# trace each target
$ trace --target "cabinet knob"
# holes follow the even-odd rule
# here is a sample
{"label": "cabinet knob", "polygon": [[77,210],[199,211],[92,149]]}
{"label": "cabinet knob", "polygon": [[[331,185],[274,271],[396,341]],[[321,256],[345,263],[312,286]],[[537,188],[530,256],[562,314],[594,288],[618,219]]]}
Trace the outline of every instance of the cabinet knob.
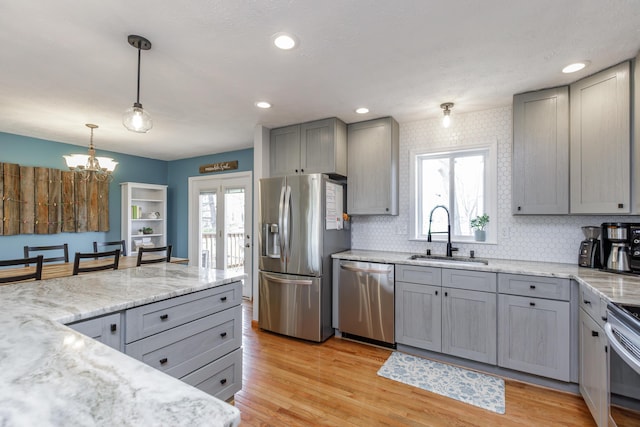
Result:
{"label": "cabinet knob", "polygon": [[163,358],[159,360],[159,363],[162,365],[166,364],[168,361],[168,359],[167,358]]}
{"label": "cabinet knob", "polygon": [[530,289],[536,289],[536,286],[534,285],[530,285]]}
{"label": "cabinet knob", "polygon": [[624,208],[624,203],[618,203],[618,208],[620,209]]}
{"label": "cabinet knob", "polygon": [[446,298],[448,296],[448,292],[445,292],[444,295]]}
{"label": "cabinet knob", "polygon": [[583,303],[586,304],[590,305],[591,303],[591,301],[587,300],[583,300]]}
{"label": "cabinet knob", "polygon": [[116,332],[117,330],[117,325],[115,324],[111,324],[110,327],[110,331],[112,332]]}
{"label": "cabinet knob", "polygon": [[530,302],[529,305],[533,307],[535,306],[535,302]]}
{"label": "cabinet knob", "polygon": [[220,332],[220,336],[223,338],[227,336],[227,333],[226,332],[222,332],[221,334]]}
{"label": "cabinet knob", "polygon": [[521,206],[518,206],[517,209],[517,211],[521,211],[522,210]]}
{"label": "cabinet knob", "polygon": [[436,297],[438,295],[438,291],[436,289],[435,293]]}
{"label": "cabinet knob", "polygon": [[295,169],[295,173],[298,173],[298,169]]}
{"label": "cabinet knob", "polygon": [[163,321],[168,320],[168,314],[162,314],[161,316],[160,314],[160,319]]}
{"label": "cabinet knob", "polygon": [[222,385],[226,384],[227,380],[226,377],[225,379],[221,379],[220,382],[221,386]]}
{"label": "cabinet knob", "polygon": [[225,302],[227,299],[227,297],[225,296],[223,297],[221,297],[220,300],[221,302]]}
{"label": "cabinet knob", "polygon": [[304,173],[304,169],[300,169],[300,172],[303,173]]}
{"label": "cabinet knob", "polygon": [[605,316],[601,316],[601,319],[606,322],[607,321],[607,317]]}
{"label": "cabinet knob", "polygon": [[592,337],[598,337],[599,335],[598,331],[592,331],[591,333]]}

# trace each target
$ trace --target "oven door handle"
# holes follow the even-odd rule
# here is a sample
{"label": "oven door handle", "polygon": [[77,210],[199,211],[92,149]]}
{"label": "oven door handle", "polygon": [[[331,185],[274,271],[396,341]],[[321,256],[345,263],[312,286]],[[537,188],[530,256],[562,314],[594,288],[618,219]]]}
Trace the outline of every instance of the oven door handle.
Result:
{"label": "oven door handle", "polygon": [[619,342],[617,338],[614,334],[610,323],[606,323],[604,327],[605,331],[609,344],[624,361],[627,364],[637,373],[640,375],[640,361],[635,357]]}

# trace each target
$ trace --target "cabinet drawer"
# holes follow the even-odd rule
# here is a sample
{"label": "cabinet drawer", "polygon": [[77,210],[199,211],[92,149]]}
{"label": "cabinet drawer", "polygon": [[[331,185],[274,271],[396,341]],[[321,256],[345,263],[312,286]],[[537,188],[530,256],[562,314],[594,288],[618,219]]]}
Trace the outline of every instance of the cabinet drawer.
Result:
{"label": "cabinet drawer", "polygon": [[547,277],[504,274],[498,274],[498,287],[500,293],[541,298],[570,301],[570,279],[551,278]]}
{"label": "cabinet drawer", "polygon": [[229,284],[146,305],[127,310],[125,325],[126,329],[125,342],[129,343],[169,329],[240,304],[242,297],[242,286],[240,281]]}
{"label": "cabinet drawer", "polygon": [[242,314],[240,305],[227,310],[211,315],[129,344],[125,345],[125,353],[155,368],[175,377],[179,378],[232,351],[241,346],[241,322]]}
{"label": "cabinet drawer", "polygon": [[228,400],[237,392],[241,390],[242,384],[242,348],[238,349],[227,355],[181,378],[182,381],[222,400]]}
{"label": "cabinet drawer", "polygon": [[602,327],[606,321],[606,302],[601,300],[600,294],[589,286],[584,284],[580,284],[580,296],[579,301],[580,307]]}
{"label": "cabinet drawer", "polygon": [[448,269],[442,269],[442,286],[446,287],[472,290],[490,292],[495,292],[497,288],[497,284],[496,273],[464,270]]}
{"label": "cabinet drawer", "polygon": [[395,280],[405,282],[423,284],[440,286],[442,281],[442,269],[433,267],[406,265],[395,265]]}

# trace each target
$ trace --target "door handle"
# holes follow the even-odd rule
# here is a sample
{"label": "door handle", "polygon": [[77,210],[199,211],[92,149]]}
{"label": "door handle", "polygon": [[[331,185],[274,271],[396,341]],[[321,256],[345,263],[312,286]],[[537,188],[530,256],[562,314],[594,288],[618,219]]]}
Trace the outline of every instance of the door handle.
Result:
{"label": "door handle", "polygon": [[391,272],[391,269],[382,270],[378,269],[367,269],[356,267],[350,265],[346,265],[340,264],[340,267],[345,270],[353,272],[369,273],[378,274],[387,274]]}

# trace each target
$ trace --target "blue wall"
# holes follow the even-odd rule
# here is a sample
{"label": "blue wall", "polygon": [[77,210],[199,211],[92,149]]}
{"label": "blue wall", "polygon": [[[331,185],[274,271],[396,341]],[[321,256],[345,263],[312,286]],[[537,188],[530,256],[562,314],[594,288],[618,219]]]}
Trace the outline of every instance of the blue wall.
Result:
{"label": "blue wall", "polygon": [[[121,182],[135,182],[168,185],[168,200],[167,213],[169,220],[167,226],[167,241],[173,245],[173,255],[179,257],[188,257],[188,177],[200,176],[199,166],[218,162],[238,160],[238,169],[230,172],[244,172],[253,170],[253,148],[168,162],[101,150],[96,150],[98,156],[113,157],[119,164],[114,173],[114,179],[110,186],[109,206],[110,232],[65,233],[46,235],[26,234],[11,236],[0,236],[0,259],[23,257],[23,245],[50,245],[68,242],[71,255],[77,251],[92,251],[92,241],[120,240],[121,220]],[[0,132],[0,163],[17,163],[23,166],[33,166],[48,167],[67,170],[62,156],[71,153],[86,153],[89,148]]]}
{"label": "blue wall", "polygon": [[[168,233],[168,242],[173,243],[173,254],[178,257],[188,257],[188,177],[203,176],[199,171],[199,167],[207,164],[237,160],[239,168],[228,173],[253,171],[253,148],[241,150],[173,161],[168,164],[168,216],[172,225]],[[208,175],[223,175],[223,173],[213,173]]]}
{"label": "blue wall", "polygon": [[[50,245],[68,242],[71,255],[77,251],[92,251],[92,242],[106,240],[120,240],[121,208],[121,200],[120,183],[129,181],[159,184],[167,184],[168,162],[101,150],[96,150],[98,156],[113,157],[119,164],[114,173],[114,181],[110,184],[109,197],[109,211],[110,232],[65,233],[40,235],[32,234],[26,234],[10,236],[0,236],[0,259],[17,258],[23,256],[23,245]],[[5,133],[0,133],[0,162],[7,163],[16,163],[22,166],[30,166],[47,167],[67,170],[63,155],[74,153],[84,153],[88,152],[88,146],[83,147]]]}

